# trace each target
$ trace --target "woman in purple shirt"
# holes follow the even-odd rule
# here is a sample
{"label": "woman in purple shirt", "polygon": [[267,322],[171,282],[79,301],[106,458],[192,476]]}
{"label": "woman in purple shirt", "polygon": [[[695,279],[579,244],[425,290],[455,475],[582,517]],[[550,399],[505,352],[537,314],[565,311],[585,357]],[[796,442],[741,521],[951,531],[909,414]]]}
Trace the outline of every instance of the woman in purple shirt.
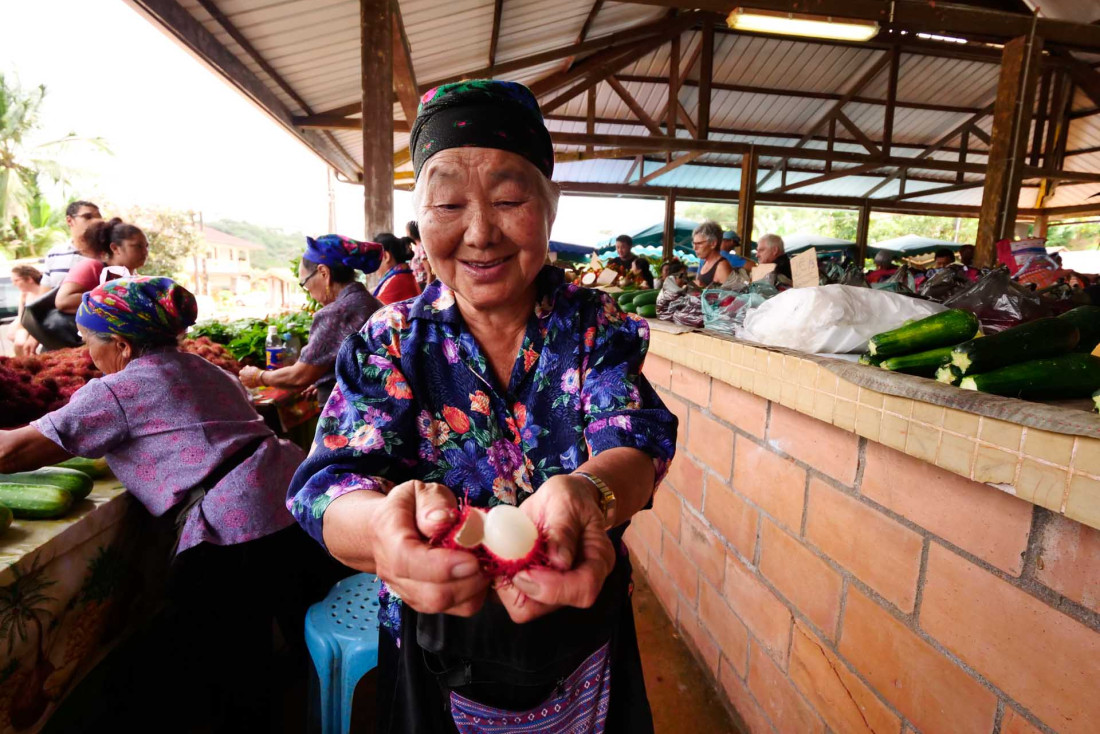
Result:
{"label": "woman in purple shirt", "polygon": [[[287,640],[300,638],[305,611],[343,572],[294,522],[284,504],[285,492],[304,453],[294,444],[277,438],[253,409],[244,390],[233,376],[198,356],[179,351],[177,339],[196,318],[194,295],[167,278],[134,277],[111,281],[85,294],[75,321],[103,378],[92,380],[74,394],[67,405],[20,429],[0,433],[0,472],[30,470],[75,456],[105,457],[115,476],[153,515],[175,520],[177,545],[168,585],[173,618],[182,623],[172,630],[175,645],[168,660],[154,660],[186,684],[190,701],[201,704],[200,687],[209,683],[211,700],[221,700],[225,710],[208,713],[208,721],[221,719],[226,730],[245,731],[268,715],[273,651],[271,623],[278,621]],[[171,696],[172,686],[157,685]]]}
{"label": "woman in purple shirt", "polygon": [[250,367],[242,368],[239,378],[246,387],[265,386],[302,389],[312,384],[316,387],[318,400],[323,405],[331,394],[335,381],[334,369],[338,352],[345,338],[359,331],[373,313],[383,304],[368,292],[362,283],[356,281],[355,270],[370,274],[380,268],[382,245],[372,242],[360,242],[337,234],[329,234],[315,239],[307,237],[307,247],[299,265],[299,285],[323,306],[314,315],[307,344],[294,365],[271,371]]}

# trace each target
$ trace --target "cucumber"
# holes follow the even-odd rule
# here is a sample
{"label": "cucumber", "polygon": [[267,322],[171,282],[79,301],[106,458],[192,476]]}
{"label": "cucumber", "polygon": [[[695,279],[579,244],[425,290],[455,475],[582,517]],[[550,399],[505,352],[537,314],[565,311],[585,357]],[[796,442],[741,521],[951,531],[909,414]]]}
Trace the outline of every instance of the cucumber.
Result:
{"label": "cucumber", "polygon": [[110,475],[111,472],[105,459],[101,458],[95,459],[91,459],[80,457],[74,457],[56,465],[58,467],[74,469],[82,472],[94,479],[102,478]]}
{"label": "cucumber", "polygon": [[57,487],[34,484],[0,482],[0,503],[8,507],[16,518],[39,519],[47,519],[59,517],[65,514],[74,502],[73,497],[69,492]]}
{"label": "cucumber", "polygon": [[935,371],[935,376],[937,381],[943,383],[957,386],[962,378],[962,374],[958,367],[951,364],[946,364]]}
{"label": "cucumber", "polygon": [[636,309],[635,305],[631,302],[621,305],[621,311],[628,313],[636,313]]}
{"label": "cucumber", "polygon": [[646,305],[655,305],[658,295],[658,291],[654,290],[649,290],[638,294],[634,298],[632,302],[636,307]]}
{"label": "cucumber", "polygon": [[867,366],[879,366],[883,359],[879,357],[874,356],[869,353],[862,353],[859,358],[858,363]]}
{"label": "cucumber", "polygon": [[46,467],[34,471],[9,474],[0,474],[0,482],[18,484],[30,484],[56,487],[65,490],[73,496],[75,503],[89,496],[94,483],[91,477],[84,473],[76,470],[62,467]]}
{"label": "cucumber", "polygon": [[655,304],[644,304],[636,307],[636,313],[641,316],[648,318],[657,318],[656,308]]}
{"label": "cucumber", "polygon": [[3,535],[4,531],[11,525],[13,518],[13,514],[11,510],[4,505],[0,505],[0,535]]}
{"label": "cucumber", "polygon": [[615,296],[617,303],[621,306],[628,302],[632,302],[634,297],[639,293],[635,289],[630,291],[625,291]]}
{"label": "cucumber", "polygon": [[963,376],[978,373],[985,373],[1008,365],[1060,354],[1071,351],[1076,347],[1080,337],[1077,327],[1069,320],[1058,318],[1042,318],[983,338],[971,340],[955,347],[950,361],[961,370]]}
{"label": "cucumber", "polygon": [[1071,353],[1004,366],[988,372],[969,375],[962,378],[960,385],[963,389],[976,390],[1005,396],[1027,398],[1065,398],[1088,397],[1100,388],[1100,357],[1079,353]]}
{"label": "cucumber", "polygon": [[1095,405],[1095,409],[1100,413],[1100,390],[1097,390],[1092,397]]}
{"label": "cucumber", "polygon": [[950,363],[953,346],[945,346],[913,354],[901,355],[887,358],[878,365],[884,369],[918,375],[931,376],[942,366]]}
{"label": "cucumber", "polygon": [[885,357],[925,351],[939,347],[954,345],[974,337],[980,327],[976,315],[961,309],[951,309],[946,311],[909,323],[895,329],[875,335],[869,340],[868,351],[873,356]]}
{"label": "cucumber", "polygon": [[1085,305],[1077,307],[1057,317],[1071,322],[1079,329],[1080,338],[1075,351],[1090,353],[1100,344],[1100,306]]}

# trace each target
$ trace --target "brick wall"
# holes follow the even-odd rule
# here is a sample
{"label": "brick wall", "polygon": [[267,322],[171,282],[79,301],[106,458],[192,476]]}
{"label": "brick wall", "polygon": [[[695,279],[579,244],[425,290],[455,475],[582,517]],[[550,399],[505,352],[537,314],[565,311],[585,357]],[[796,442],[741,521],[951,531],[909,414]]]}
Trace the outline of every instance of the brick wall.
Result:
{"label": "brick wall", "polygon": [[638,514],[626,537],[633,556],[686,641],[753,734],[842,732],[984,734],[1100,732],[1100,532],[1003,493],[740,390],[652,354],[644,371],[680,422],[677,457],[656,496],[653,511]]}

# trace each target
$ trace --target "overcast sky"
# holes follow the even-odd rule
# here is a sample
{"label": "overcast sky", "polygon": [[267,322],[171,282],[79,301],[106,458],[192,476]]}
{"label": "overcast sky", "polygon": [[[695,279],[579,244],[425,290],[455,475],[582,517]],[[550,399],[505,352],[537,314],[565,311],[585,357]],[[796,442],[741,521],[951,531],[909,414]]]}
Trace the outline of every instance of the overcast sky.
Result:
{"label": "overcast sky", "polygon": [[[134,204],[200,210],[208,221],[224,217],[317,234],[328,229],[326,165],[304,145],[121,0],[0,0],[0,71],[14,73],[25,88],[45,83],[48,92],[42,113],[44,141],[70,132],[104,139],[113,153],[75,152],[66,160],[76,171],[73,195],[111,203],[121,209]],[[634,231],[661,220],[664,206],[657,201],[564,197],[552,237],[581,244],[594,244],[601,231]],[[363,237],[361,187],[337,183],[337,230],[352,237]],[[409,194],[395,191],[395,218],[400,224],[413,217]]]}

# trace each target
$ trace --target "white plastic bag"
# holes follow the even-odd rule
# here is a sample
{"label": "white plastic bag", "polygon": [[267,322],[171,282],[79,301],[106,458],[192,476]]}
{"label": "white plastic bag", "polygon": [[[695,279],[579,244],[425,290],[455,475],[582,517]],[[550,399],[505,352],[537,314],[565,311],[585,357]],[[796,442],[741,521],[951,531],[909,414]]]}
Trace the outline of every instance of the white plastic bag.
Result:
{"label": "white plastic bag", "polygon": [[829,285],[817,287],[792,289],[783,292],[752,310],[745,318],[743,338],[766,345],[784,347],[811,353],[844,353],[865,351],[869,337],[898,327],[911,320],[922,318],[943,311],[945,307],[939,304],[885,291],[841,285]]}

